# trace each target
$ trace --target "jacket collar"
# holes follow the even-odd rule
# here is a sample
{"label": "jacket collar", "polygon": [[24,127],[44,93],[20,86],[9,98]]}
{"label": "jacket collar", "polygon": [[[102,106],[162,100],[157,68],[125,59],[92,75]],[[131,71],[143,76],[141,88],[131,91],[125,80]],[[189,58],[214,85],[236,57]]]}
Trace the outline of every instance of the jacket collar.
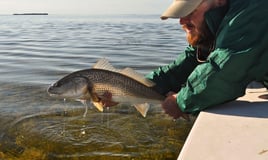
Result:
{"label": "jacket collar", "polygon": [[217,36],[217,33],[224,18],[226,13],[227,13],[229,7],[228,3],[227,5],[210,10],[209,11],[205,13],[205,20],[210,30],[215,37]]}

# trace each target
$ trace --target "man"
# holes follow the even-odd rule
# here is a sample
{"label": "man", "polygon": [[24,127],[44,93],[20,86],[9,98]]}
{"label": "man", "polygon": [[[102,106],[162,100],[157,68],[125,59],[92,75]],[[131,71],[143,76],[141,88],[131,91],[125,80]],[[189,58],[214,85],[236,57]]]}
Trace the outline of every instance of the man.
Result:
{"label": "man", "polygon": [[165,112],[174,118],[182,117],[187,118],[187,114],[192,113],[197,113],[206,108],[219,104],[233,100],[244,95],[247,85],[252,81],[259,81],[268,87],[268,34],[267,30],[268,26],[268,21],[266,17],[268,14],[268,0],[174,0],[170,7],[162,14],[161,19],[176,18],[180,18],[180,23],[185,31],[189,45],[183,53],[179,55],[175,61],[166,66],[161,67],[146,76],[149,79],[156,83],[156,88],[160,93],[168,95],[162,105]]}

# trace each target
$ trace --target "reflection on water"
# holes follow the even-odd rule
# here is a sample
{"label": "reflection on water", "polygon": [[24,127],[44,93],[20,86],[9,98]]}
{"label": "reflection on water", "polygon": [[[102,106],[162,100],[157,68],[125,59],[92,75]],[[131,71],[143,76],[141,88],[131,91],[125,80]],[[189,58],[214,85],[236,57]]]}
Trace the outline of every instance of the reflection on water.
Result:
{"label": "reflection on water", "polygon": [[101,113],[94,108],[89,109],[87,116],[83,118],[84,107],[80,102],[72,101],[65,101],[49,97],[46,92],[47,87],[61,77],[73,71],[88,68],[100,58],[106,57],[117,67],[131,67],[142,73],[147,73],[157,66],[166,64],[176,57],[178,51],[183,49],[184,44],[180,40],[183,36],[173,23],[162,22],[156,21],[154,15],[143,18],[135,17],[112,17],[108,19],[87,17],[39,16],[31,18],[27,17],[1,16],[0,39],[0,148],[0,159],[106,159],[176,159],[194,120],[187,122],[183,120],[174,121],[162,112],[160,107],[156,106],[148,112],[148,116],[144,118],[132,107],[128,106],[112,107]]}

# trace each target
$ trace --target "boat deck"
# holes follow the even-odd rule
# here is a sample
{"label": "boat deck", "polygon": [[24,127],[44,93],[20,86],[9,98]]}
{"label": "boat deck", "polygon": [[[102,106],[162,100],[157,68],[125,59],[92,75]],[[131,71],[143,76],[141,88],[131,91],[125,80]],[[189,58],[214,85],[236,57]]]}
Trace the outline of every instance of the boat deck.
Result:
{"label": "boat deck", "polygon": [[264,88],[260,88],[258,89],[247,89],[246,95],[232,102],[206,110],[200,113],[188,137],[178,158],[178,160],[237,160],[241,159],[246,160],[268,160],[268,91]]}

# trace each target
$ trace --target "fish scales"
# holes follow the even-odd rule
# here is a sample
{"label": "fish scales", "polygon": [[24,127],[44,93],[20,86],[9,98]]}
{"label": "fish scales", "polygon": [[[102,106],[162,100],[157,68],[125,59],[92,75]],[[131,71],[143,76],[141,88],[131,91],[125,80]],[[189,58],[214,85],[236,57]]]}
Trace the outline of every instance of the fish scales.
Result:
{"label": "fish scales", "polygon": [[97,93],[101,95],[102,94],[106,91],[109,91],[114,96],[132,96],[146,98],[151,99],[155,99],[159,100],[165,98],[159,94],[152,89],[152,88],[148,87],[141,83],[131,78],[116,72],[106,71],[108,70],[96,69],[85,69],[87,70],[78,71],[77,75],[82,75],[87,77],[93,84],[94,88]]}
{"label": "fish scales", "polygon": [[130,68],[126,68],[122,70],[117,69],[112,66],[106,59],[101,59],[92,68],[78,71],[71,73],[50,86],[47,91],[50,96],[67,99],[65,98],[79,100],[84,104],[86,108],[84,115],[85,116],[87,112],[87,105],[86,101],[90,100],[98,110],[103,112],[104,105],[101,100],[107,98],[104,94],[110,93],[112,97],[111,98],[110,102],[124,104],[130,104],[133,106],[145,117],[150,106],[150,104],[161,104],[165,97],[156,92],[153,88],[154,83],[147,79]]}

